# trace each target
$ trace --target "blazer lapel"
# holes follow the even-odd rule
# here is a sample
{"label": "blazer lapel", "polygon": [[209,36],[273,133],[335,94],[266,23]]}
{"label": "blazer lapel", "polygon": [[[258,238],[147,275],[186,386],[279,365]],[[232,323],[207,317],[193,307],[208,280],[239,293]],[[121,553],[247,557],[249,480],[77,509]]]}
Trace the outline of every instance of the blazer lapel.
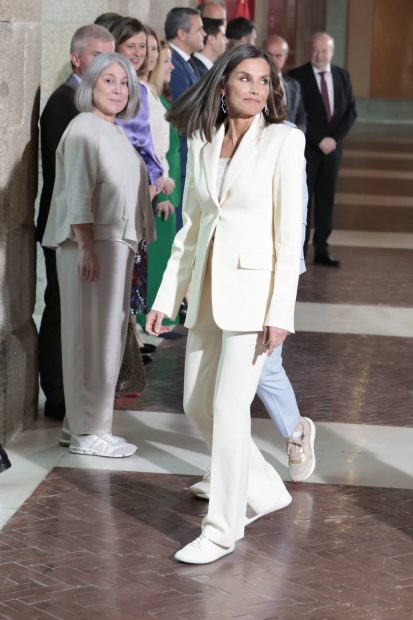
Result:
{"label": "blazer lapel", "polygon": [[332,117],[333,117],[339,106],[340,93],[339,90],[339,82],[336,71],[334,66],[331,66],[331,73],[333,82],[334,102],[334,109],[332,113]]}
{"label": "blazer lapel", "polygon": [[201,156],[206,179],[207,186],[210,194],[215,203],[219,208],[219,202],[217,192],[217,180],[218,162],[225,133],[225,127],[223,123],[214,136],[212,142],[208,142],[201,148]]}
{"label": "blazer lapel", "polygon": [[254,155],[254,146],[258,140],[265,122],[262,114],[260,112],[254,119],[251,125],[243,137],[228,167],[223,184],[221,195],[221,202],[223,201],[226,193],[242,172],[247,165],[249,161]]}
{"label": "blazer lapel", "polygon": [[311,98],[313,102],[318,108],[318,115],[320,118],[324,116],[327,121],[327,115],[322,98],[314,72],[311,63],[308,63],[307,67],[308,67],[307,71],[308,75],[308,82],[310,86],[311,90]]}

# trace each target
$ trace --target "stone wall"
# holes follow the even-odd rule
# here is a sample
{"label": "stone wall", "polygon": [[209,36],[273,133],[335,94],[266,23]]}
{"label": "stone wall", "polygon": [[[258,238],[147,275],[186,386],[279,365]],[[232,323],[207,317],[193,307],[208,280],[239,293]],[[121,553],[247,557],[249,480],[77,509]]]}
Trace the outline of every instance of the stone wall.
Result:
{"label": "stone wall", "polygon": [[43,107],[50,93],[61,83],[66,79],[70,72],[69,55],[70,40],[75,30],[79,27],[93,22],[98,15],[109,11],[138,18],[144,23],[149,25],[164,39],[163,25],[167,12],[175,6],[195,6],[195,0],[183,0],[179,1],[169,0],[86,0],[43,0],[43,7],[42,68],[42,89],[41,106]]}
{"label": "stone wall", "polygon": [[33,419],[37,410],[37,337],[32,318],[35,295],[35,250],[33,218],[37,176],[37,127],[39,107],[41,42],[41,0],[0,0],[0,248],[0,441],[12,436]]}

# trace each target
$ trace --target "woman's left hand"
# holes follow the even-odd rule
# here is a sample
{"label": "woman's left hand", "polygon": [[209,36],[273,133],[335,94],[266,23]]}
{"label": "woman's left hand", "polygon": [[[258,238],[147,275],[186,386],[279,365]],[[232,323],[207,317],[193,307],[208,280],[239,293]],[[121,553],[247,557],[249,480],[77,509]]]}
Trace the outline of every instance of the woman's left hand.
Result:
{"label": "woman's left hand", "polygon": [[267,349],[267,355],[271,356],[275,348],[283,343],[290,332],[284,329],[276,327],[270,326],[265,326],[263,334],[263,343]]}
{"label": "woman's left hand", "polygon": [[156,213],[158,217],[162,217],[162,219],[166,221],[170,215],[175,211],[174,207],[170,201],[166,200],[167,201],[163,201],[156,204]]}

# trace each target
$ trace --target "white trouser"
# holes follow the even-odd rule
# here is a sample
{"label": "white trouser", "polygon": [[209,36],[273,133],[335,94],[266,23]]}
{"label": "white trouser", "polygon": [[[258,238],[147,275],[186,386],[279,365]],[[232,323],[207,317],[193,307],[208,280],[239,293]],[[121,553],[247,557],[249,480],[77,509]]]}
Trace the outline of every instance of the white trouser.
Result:
{"label": "white trouser", "polygon": [[251,438],[251,425],[250,408],[266,357],[266,353],[261,341],[263,333],[223,331],[216,325],[212,314],[210,268],[208,264],[205,277],[198,319],[195,327],[189,330],[185,362],[184,407],[186,414],[194,420],[204,440],[211,449],[211,481],[208,513],[203,522],[203,533],[214,542],[228,547],[244,535],[247,504],[256,512],[262,512],[274,505],[278,490],[285,487],[274,467],[267,463]]}
{"label": "white trouser", "polygon": [[131,283],[131,273],[134,254],[130,247],[124,243],[115,241],[94,241],[94,248],[99,262],[100,274],[98,280],[91,283],[79,277],[79,253],[76,243],[68,241],[57,248],[56,257],[61,304],[63,378],[67,418],[72,434],[87,434],[110,433],[112,428],[113,408],[116,385],[126,339]]}
{"label": "white trouser", "polygon": [[286,438],[290,436],[300,419],[300,414],[293,389],[284,369],[282,365],[282,346],[278,346],[273,352],[271,356],[267,356],[262,371],[257,389],[257,394],[261,400],[281,435]]}

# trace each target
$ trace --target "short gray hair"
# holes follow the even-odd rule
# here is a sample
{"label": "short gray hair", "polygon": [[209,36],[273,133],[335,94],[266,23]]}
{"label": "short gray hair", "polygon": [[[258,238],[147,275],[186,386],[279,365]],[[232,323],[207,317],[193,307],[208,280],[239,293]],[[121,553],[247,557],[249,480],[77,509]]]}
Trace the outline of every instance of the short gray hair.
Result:
{"label": "short gray hair", "polygon": [[167,14],[164,26],[165,34],[167,40],[173,40],[177,35],[179,29],[189,32],[191,27],[190,20],[190,16],[200,16],[200,12],[196,9],[188,7],[174,7]]}
{"label": "short gray hair", "polygon": [[80,54],[82,51],[88,39],[94,39],[114,43],[114,39],[111,33],[105,27],[95,24],[91,24],[89,25],[83,26],[76,30],[71,40],[70,52],[76,54]]}
{"label": "short gray hair", "polygon": [[126,120],[133,118],[138,114],[140,106],[140,99],[139,86],[136,74],[129,61],[121,54],[115,52],[111,53],[102,53],[97,55],[90,64],[82,77],[82,80],[76,91],[75,100],[75,104],[80,112],[89,112],[93,111],[93,89],[99,76],[104,72],[107,67],[114,62],[118,64],[124,69],[127,76],[129,96],[127,105],[124,110],[119,113],[116,117]]}

